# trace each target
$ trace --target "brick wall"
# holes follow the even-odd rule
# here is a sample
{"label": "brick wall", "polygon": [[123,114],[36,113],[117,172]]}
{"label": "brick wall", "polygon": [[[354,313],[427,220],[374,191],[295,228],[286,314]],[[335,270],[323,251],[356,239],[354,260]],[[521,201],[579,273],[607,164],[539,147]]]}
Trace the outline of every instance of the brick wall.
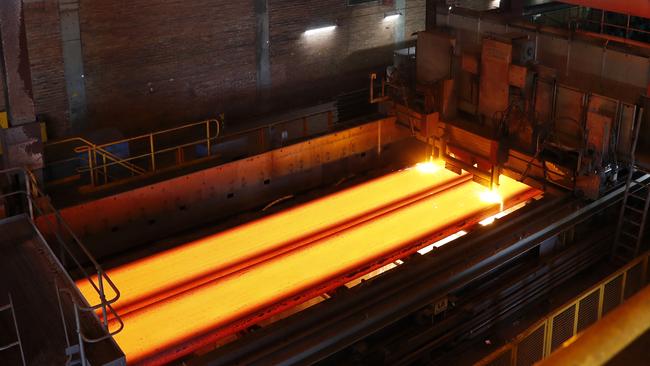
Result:
{"label": "brick wall", "polygon": [[[225,112],[232,121],[275,110],[285,110],[327,99],[340,92],[367,86],[367,73],[391,62],[395,39],[395,25],[405,21],[405,40],[411,39],[411,33],[424,27],[424,0],[406,0],[403,20],[384,22],[384,13],[395,8],[390,1],[348,7],[346,0],[269,0],[271,86],[263,93],[257,92],[256,39],[256,20],[253,0],[232,1],[222,0],[144,0],[112,1],[80,0],[80,18],[88,109],[87,130],[114,127],[126,134],[153,130],[184,122],[197,120]],[[38,112],[54,123],[51,129],[62,135],[67,128],[66,101],[56,0],[34,0],[26,6]],[[316,25],[335,21],[338,27],[332,34],[306,38],[304,31]]]}
{"label": "brick wall", "polygon": [[31,0],[25,2],[25,16],[28,41],[28,49],[32,71],[33,89],[36,114],[39,120],[45,121],[48,128],[48,134],[53,137],[64,136],[68,131],[69,126],[68,119],[68,107],[66,86],[63,68],[62,47],[58,7],[58,0]]}

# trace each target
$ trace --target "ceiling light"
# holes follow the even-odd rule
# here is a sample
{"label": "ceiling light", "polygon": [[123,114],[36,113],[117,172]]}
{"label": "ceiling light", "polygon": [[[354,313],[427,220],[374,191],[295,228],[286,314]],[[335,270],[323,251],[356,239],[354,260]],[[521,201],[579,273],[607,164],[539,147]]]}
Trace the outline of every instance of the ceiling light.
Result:
{"label": "ceiling light", "polygon": [[402,14],[398,12],[390,12],[384,14],[384,21],[391,21],[396,19],[400,17]]}
{"label": "ceiling light", "polygon": [[306,31],[305,30],[305,35],[309,36],[318,34],[327,33],[333,31],[336,27],[336,25],[330,25],[332,26],[327,26],[316,28],[310,29]]}

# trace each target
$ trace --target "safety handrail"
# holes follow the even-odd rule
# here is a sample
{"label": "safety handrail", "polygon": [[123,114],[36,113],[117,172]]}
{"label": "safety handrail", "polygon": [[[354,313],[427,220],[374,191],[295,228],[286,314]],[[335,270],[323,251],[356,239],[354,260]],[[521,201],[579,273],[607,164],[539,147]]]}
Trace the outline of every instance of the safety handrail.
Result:
{"label": "safety handrail", "polygon": [[15,342],[9,343],[0,347],[0,351],[4,351],[12,348],[18,346],[20,351],[23,366],[27,365],[26,364],[23,348],[17,321],[15,314],[13,300],[11,295],[9,292],[8,296],[9,300],[9,304],[0,307],[0,312],[6,311],[10,311],[14,325],[17,340]]}
{"label": "safety handrail", "polygon": [[[78,173],[90,172],[91,183],[94,187],[99,181],[99,174],[103,174],[105,178],[104,184],[108,182],[108,169],[112,167],[121,166],[126,168],[131,172],[139,175],[160,170],[158,155],[177,151],[181,151],[186,148],[205,144],[208,158],[212,155],[213,146],[223,141],[251,134],[260,134],[261,145],[265,147],[266,132],[271,131],[279,126],[294,122],[303,124],[303,138],[308,135],[308,119],[317,116],[326,115],[328,130],[332,130],[334,112],[330,110],[325,110],[297,117],[287,118],[261,126],[241,130],[225,135],[221,134],[223,121],[221,117],[216,119],[210,119],[181,126],[101,144],[95,144],[81,137],[75,137],[48,143],[46,149],[75,142],[82,144],[72,149],[76,153],[87,153],[88,166],[76,169]],[[204,135],[191,141],[169,146],[156,147],[157,137],[179,131],[191,129],[195,129],[201,126],[205,126]],[[122,158],[107,150],[110,147],[125,143],[133,143],[135,142],[148,144],[148,152],[141,151],[127,157]],[[48,167],[76,160],[77,158],[65,158],[67,159],[52,162],[47,164]],[[143,168],[140,163],[146,159],[150,159],[148,166]],[[100,158],[104,158],[104,162],[97,162],[93,152],[98,154]],[[184,135],[183,138],[190,137],[192,135]],[[144,151],[146,145],[142,145]],[[338,125],[348,125],[339,123]],[[172,137],[177,135],[168,135]]]}
{"label": "safety handrail", "polygon": [[[82,366],[88,366],[85,349],[85,343],[93,344],[110,339],[111,338],[123,330],[124,324],[111,305],[108,306],[115,319],[118,321],[118,328],[111,332],[107,324],[104,328],[106,334],[96,338],[91,338],[86,336],[82,328],[81,321],[80,312],[89,312],[94,316],[95,312],[87,307],[82,306],[75,300],[75,296],[71,291],[64,288],[59,288],[58,283],[56,287],[58,304],[64,329],[67,346],[69,349],[71,346],[70,341],[68,336],[65,313],[63,309],[63,305],[60,294],[66,294],[70,299],[74,312],[75,325],[78,342],[79,351],[79,355]],[[71,360],[73,355],[69,354],[67,365]]]}
{"label": "safety handrail", "polygon": [[[222,120],[218,119],[209,119],[204,121],[192,123],[181,126],[123,139],[102,144],[96,144],[82,137],[75,137],[49,143],[46,147],[52,147],[67,144],[74,142],[82,144],[73,148],[74,153],[87,153],[87,168],[78,169],[79,172],[90,172],[91,184],[96,185],[99,173],[104,173],[104,183],[108,182],[108,168],[120,165],[133,174],[141,175],[151,171],[156,171],[157,160],[156,156],[163,153],[173,151],[194,145],[205,144],[209,155],[211,154],[212,144],[220,137]],[[156,138],[173,132],[195,128],[205,125],[205,136],[193,142],[162,149],[156,149]],[[148,152],[144,154],[122,158],[107,150],[108,148],[125,143],[144,142],[148,143]],[[149,158],[150,168],[144,168],[133,162],[143,158]],[[103,159],[103,163],[97,163],[97,154]],[[52,164],[61,163],[57,161]]]}
{"label": "safety handrail", "polygon": [[[94,311],[102,308],[102,322],[107,329],[108,327],[108,313],[109,311],[114,315],[118,322],[121,322],[121,318],[112,309],[111,304],[115,303],[120,297],[121,293],[114,283],[99,264],[94,257],[65,221],[58,210],[55,209],[48,200],[35,201],[34,197],[46,197],[38,187],[36,178],[29,170],[22,168],[11,168],[13,169],[0,170],[0,174],[6,175],[13,174],[22,174],[24,178],[25,190],[11,192],[0,196],[2,198],[24,194],[27,200],[29,218],[34,221],[37,216],[45,217],[45,220],[49,228],[56,238],[58,242],[74,262],[77,268],[89,282],[99,296],[100,302],[95,305],[90,305],[81,309],[85,311]],[[61,237],[60,227],[63,227],[69,236],[90,262],[96,272],[96,275],[90,275],[83,266],[70,248],[66,241]],[[111,300],[106,298],[104,283],[106,282],[115,295]],[[56,220],[58,227],[53,227],[48,213],[52,215]],[[39,206],[44,203],[49,212]],[[95,284],[94,276],[98,279]]]}
{"label": "safety handrail", "polygon": [[[512,340],[475,363],[474,366],[488,366],[494,364],[517,366],[517,353],[519,346],[535,332],[542,329],[543,335],[540,347],[541,360],[547,357],[555,350],[551,347],[553,332],[554,318],[567,311],[574,311],[572,336],[579,336],[578,321],[581,301],[591,296],[596,297],[598,302],[596,320],[600,320],[605,314],[603,306],[606,287],[621,279],[620,289],[616,290],[619,301],[616,306],[626,301],[626,289],[627,279],[632,269],[641,266],[641,275],[639,289],[644,287],[650,279],[646,275],[650,265],[650,250],[639,256],[576,297],[549,313],[517,335]],[[495,362],[505,357],[506,362]]]}

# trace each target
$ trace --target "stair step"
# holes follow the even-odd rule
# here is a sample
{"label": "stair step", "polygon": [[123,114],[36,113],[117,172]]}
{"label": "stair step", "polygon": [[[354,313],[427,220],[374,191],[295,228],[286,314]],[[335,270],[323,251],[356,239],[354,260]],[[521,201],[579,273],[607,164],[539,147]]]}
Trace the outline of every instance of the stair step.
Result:
{"label": "stair step", "polygon": [[646,201],[646,197],[645,196],[641,196],[634,194],[629,194],[628,197],[632,197],[640,201],[644,202]]}
{"label": "stair step", "polygon": [[621,230],[621,234],[623,234],[627,236],[636,240],[638,240],[638,235],[636,234],[631,233],[624,230]]}
{"label": "stair step", "polygon": [[628,205],[626,205],[625,208],[630,210],[634,212],[636,212],[640,214],[643,214],[643,210],[638,209]]}
{"label": "stair step", "polygon": [[628,252],[635,253],[636,253],[636,248],[635,246],[625,245],[620,243],[617,245],[617,249],[623,249]]}
{"label": "stair step", "polygon": [[68,357],[69,356],[81,353],[80,352],[80,348],[78,344],[74,345],[73,345],[67,348],[66,347],[65,353]]}
{"label": "stair step", "polygon": [[626,222],[634,225],[638,227],[642,226],[640,222],[634,221],[628,218],[624,218],[624,222]]}

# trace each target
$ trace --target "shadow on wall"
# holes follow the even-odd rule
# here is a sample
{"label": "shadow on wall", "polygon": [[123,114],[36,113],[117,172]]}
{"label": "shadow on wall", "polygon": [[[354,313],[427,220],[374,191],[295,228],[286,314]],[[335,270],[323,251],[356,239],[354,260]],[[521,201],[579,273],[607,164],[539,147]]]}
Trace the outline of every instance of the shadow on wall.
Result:
{"label": "shadow on wall", "polygon": [[258,93],[253,84],[229,85],[230,90],[220,95],[211,95],[200,92],[200,85],[186,85],[165,90],[165,85],[152,85],[146,93],[126,90],[120,93],[113,92],[103,95],[103,100],[92,103],[89,107],[89,131],[107,128],[117,129],[125,136],[164,129],[186,123],[214,117],[224,112],[230,124],[271,114],[304,107],[333,100],[340,94],[368,87],[368,75],[372,72],[381,72],[392,63],[392,56],[395,44],[354,52],[340,61],[330,76],[315,79],[305,75],[296,75],[281,83],[274,83],[270,89]]}

